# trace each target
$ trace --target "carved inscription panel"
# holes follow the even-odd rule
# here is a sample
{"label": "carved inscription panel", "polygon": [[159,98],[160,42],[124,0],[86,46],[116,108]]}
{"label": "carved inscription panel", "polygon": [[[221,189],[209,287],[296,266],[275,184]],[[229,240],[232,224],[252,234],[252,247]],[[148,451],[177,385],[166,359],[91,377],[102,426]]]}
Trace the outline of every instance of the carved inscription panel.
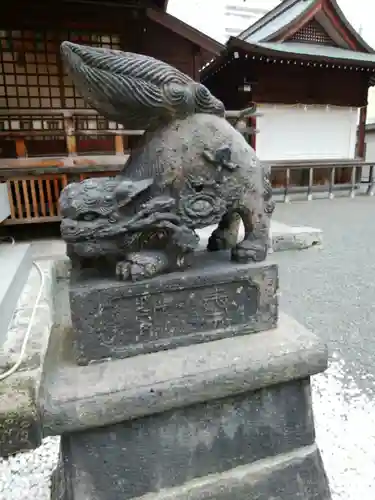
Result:
{"label": "carved inscription panel", "polygon": [[144,295],[132,298],[123,304],[123,308],[113,308],[114,315],[113,320],[115,324],[123,324],[117,340],[111,338],[114,345],[118,340],[123,346],[124,342],[141,343],[162,339],[236,326],[246,323],[257,313],[259,300],[257,287],[246,282],[233,282],[219,286],[201,287],[196,289]]}

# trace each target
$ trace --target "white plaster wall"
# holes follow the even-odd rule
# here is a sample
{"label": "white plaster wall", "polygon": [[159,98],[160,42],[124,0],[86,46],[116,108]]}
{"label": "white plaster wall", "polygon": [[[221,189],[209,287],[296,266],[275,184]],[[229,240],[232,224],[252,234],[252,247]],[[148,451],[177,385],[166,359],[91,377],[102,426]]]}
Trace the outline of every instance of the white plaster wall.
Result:
{"label": "white plaster wall", "polygon": [[260,159],[265,161],[280,160],[331,159],[345,159],[354,158],[355,152],[358,112],[357,108],[313,106],[294,106],[258,104],[258,110],[261,115],[257,120],[257,127],[259,131],[256,141],[257,147],[257,153]]}
{"label": "white plaster wall", "polygon": [[366,161],[375,161],[375,130],[367,131],[365,141],[366,139]]}
{"label": "white plaster wall", "polygon": [[375,121],[375,87],[370,87],[368,94],[368,98],[367,117],[367,123],[374,123]]}

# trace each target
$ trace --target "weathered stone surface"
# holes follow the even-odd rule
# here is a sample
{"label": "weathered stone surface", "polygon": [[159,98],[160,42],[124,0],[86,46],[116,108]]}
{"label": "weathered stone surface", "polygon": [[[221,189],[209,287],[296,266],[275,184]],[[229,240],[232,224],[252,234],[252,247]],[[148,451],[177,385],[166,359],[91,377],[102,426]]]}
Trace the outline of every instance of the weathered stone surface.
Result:
{"label": "weathered stone surface", "polygon": [[17,452],[35,448],[41,444],[42,434],[35,398],[34,387],[33,380],[23,378],[13,379],[12,383],[8,383],[0,382],[0,457],[6,457]]}
{"label": "weathered stone surface", "polygon": [[[48,341],[53,322],[53,310],[54,262],[50,260],[46,260],[38,263],[40,269],[43,275],[43,285],[41,282],[41,277],[35,267],[32,267],[19,296],[12,319],[9,325],[0,347],[0,371],[4,371],[12,366],[17,362],[21,352],[22,344],[29,326],[33,310],[35,305],[37,306],[36,312],[33,322],[23,361],[18,371],[31,370],[37,368],[41,365]],[[36,301],[42,285],[43,287],[38,305],[36,305]]]}
{"label": "weathered stone surface", "polygon": [[68,499],[81,497],[110,500],[137,498],[144,494],[182,485],[197,478],[219,473],[269,457],[276,456],[314,443],[314,436],[309,379],[305,379],[269,387],[237,396],[195,405],[99,429],[62,436],[62,456],[67,483],[69,483],[73,493]]}
{"label": "weathered stone surface", "polygon": [[[168,489],[155,494],[147,494],[141,497],[144,500],[242,500],[246,499],[253,500],[330,500],[331,496],[327,479],[319,451],[315,444],[270,459],[265,459],[250,465],[237,467],[221,474],[215,474],[187,483],[181,487]],[[79,496],[74,499],[79,500]]]}
{"label": "weathered stone surface", "polygon": [[325,369],[327,365],[327,348],[323,342],[292,319],[282,314],[277,328],[263,332],[194,345],[143,355],[85,366],[77,366],[66,360],[67,350],[71,345],[70,333],[66,331],[61,333],[60,338],[67,349],[50,349],[50,371],[44,381],[43,396],[39,404],[46,435],[60,434],[109,425],[191,405],[196,403],[229,397],[249,391],[254,391],[271,385],[308,377]]}
{"label": "weathered stone surface", "polygon": [[[37,402],[53,323],[54,309],[53,299],[55,288],[55,280],[54,263],[50,261],[44,261],[39,264],[44,277],[40,300],[35,311],[30,333],[22,361],[17,370],[8,377],[0,382],[0,456],[6,456],[21,451],[34,448],[40,445],[41,439],[41,428]],[[33,309],[42,284],[39,273],[34,267],[29,274],[18,300],[16,309],[0,349],[0,373],[4,373],[17,363],[21,354],[23,344],[31,319]]]}
{"label": "weathered stone surface", "polygon": [[[240,500],[248,499],[267,500],[330,500],[331,496],[319,449],[314,444],[274,457],[258,461],[254,463],[232,468],[224,472],[194,479],[180,486],[146,494],[136,498],[140,500]],[[60,461],[60,466],[54,474],[51,500],[98,500],[102,498],[95,493],[91,494],[93,486],[92,477],[88,475],[83,478],[79,488],[73,489],[70,479],[63,476],[63,463]],[[120,500],[124,498],[121,494],[112,498]]]}
{"label": "weathered stone surface", "polygon": [[131,284],[107,280],[80,279],[71,283],[70,298],[74,345],[77,363],[82,364],[107,358],[119,358],[227,337],[274,328],[277,322],[277,291],[278,285],[277,266],[270,264],[259,264],[237,265],[230,263],[225,252],[212,258],[210,254],[195,257],[197,263],[188,271],[171,273],[162,277]]}

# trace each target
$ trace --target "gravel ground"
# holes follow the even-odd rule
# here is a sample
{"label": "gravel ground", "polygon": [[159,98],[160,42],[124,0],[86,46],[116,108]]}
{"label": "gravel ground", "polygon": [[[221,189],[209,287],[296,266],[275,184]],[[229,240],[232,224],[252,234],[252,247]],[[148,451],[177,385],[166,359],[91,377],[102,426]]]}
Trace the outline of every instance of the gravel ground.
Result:
{"label": "gravel ground", "polygon": [[[373,326],[375,315],[375,231],[372,225],[375,208],[375,199],[361,197],[353,200],[349,199],[324,200],[277,205],[276,216],[278,221],[293,225],[306,225],[323,229],[323,248],[314,248],[304,251],[273,254],[272,258],[280,264],[281,307],[319,335],[329,344],[331,353],[330,366],[326,373],[314,377],[313,384],[314,410],[318,443],[321,449],[333,492],[333,500],[373,500],[375,481],[375,362],[375,339],[373,333]],[[48,438],[37,451],[17,455],[6,461],[0,459],[0,500],[27,500],[32,497],[38,500],[49,500],[49,488],[50,474],[57,460],[58,438]]]}
{"label": "gravel ground", "polygon": [[318,443],[321,449],[335,500],[373,500],[375,483],[375,362],[375,337],[374,333],[375,307],[375,232],[373,222],[375,211],[375,198],[360,197],[353,199],[344,198],[276,205],[276,219],[288,224],[313,226],[323,230],[323,246],[299,252],[274,253],[273,257],[280,265],[281,308],[319,335],[328,343],[331,354],[330,367],[326,373],[314,377],[313,386],[314,410]]}

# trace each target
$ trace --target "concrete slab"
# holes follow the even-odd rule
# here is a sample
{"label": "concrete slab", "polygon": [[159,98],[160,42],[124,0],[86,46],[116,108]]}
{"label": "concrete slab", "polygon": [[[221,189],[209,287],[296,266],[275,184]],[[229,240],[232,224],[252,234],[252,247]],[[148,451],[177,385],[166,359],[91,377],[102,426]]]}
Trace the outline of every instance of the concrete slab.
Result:
{"label": "concrete slab", "polygon": [[32,263],[31,245],[27,244],[19,244],[15,245],[2,243],[0,246],[0,270],[1,274],[0,287],[0,345],[2,344],[7,333],[9,324],[11,320],[22,290],[28,278]]}
{"label": "concrete slab", "polygon": [[34,260],[38,260],[45,259],[49,260],[58,259],[66,255],[66,245],[64,241],[58,238],[51,239],[34,240],[31,244],[32,246],[32,253]]}
{"label": "concrete slab", "polygon": [[323,237],[323,233],[321,229],[305,226],[291,226],[275,221],[271,223],[271,231],[272,247],[273,251],[294,250],[301,250],[322,244]]}
{"label": "concrete slab", "polygon": [[[320,229],[303,226],[291,226],[272,220],[270,234],[272,251],[299,250],[322,244],[323,234]],[[196,232],[200,235],[200,246],[204,249],[207,245],[208,239],[216,226],[210,226]],[[241,224],[239,232],[238,241],[242,239],[244,235],[244,229]]]}

